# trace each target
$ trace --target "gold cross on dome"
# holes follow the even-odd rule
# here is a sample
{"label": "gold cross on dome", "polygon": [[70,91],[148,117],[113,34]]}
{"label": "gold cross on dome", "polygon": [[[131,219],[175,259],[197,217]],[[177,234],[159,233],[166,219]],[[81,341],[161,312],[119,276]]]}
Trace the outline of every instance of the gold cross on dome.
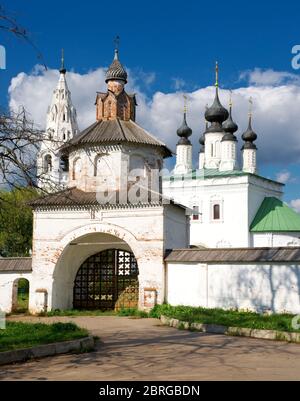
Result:
{"label": "gold cross on dome", "polygon": [[121,36],[117,35],[114,40],[115,49],[118,50],[119,50],[120,41],[120,37]]}
{"label": "gold cross on dome", "polygon": [[184,101],[184,111],[185,115],[187,112],[187,107],[188,97],[185,95],[183,95]]}
{"label": "gold cross on dome", "polygon": [[219,85],[219,68],[218,61],[216,61],[215,74],[216,72],[216,81],[215,85],[218,89]]}
{"label": "gold cross on dome", "polygon": [[251,96],[249,99],[249,117],[252,117],[253,111],[253,99]]}
{"label": "gold cross on dome", "polygon": [[228,91],[230,92],[229,99],[229,106],[231,109],[233,105],[232,96],[232,90]]}

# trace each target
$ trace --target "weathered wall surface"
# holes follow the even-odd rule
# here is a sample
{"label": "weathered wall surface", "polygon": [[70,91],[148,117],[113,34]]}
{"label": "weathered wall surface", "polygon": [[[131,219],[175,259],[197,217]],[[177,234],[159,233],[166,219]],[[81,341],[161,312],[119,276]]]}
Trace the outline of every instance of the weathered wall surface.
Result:
{"label": "weathered wall surface", "polygon": [[229,308],[246,309],[260,312],[269,311],[278,313],[283,312],[300,313],[300,265],[294,264],[234,264],[230,265],[220,264],[178,263],[169,262],[167,266],[166,300],[172,305],[180,305],[199,306],[211,308]]}
{"label": "weathered wall surface", "polygon": [[[140,308],[145,308],[144,289],[155,289],[158,304],[164,301],[164,252],[167,247],[186,247],[188,243],[188,230],[186,230],[186,221],[185,210],[177,206],[167,205],[165,206],[154,206],[102,209],[97,211],[81,210],[47,210],[35,212],[34,223],[34,236],[32,284],[30,294],[30,311],[35,313],[41,310],[47,303],[47,309],[65,309],[72,308],[73,287],[74,279],[79,268],[86,258],[104,249],[111,248],[118,248],[132,251],[137,259],[139,270],[139,283],[140,293],[139,304]],[[47,300],[43,299],[44,294],[47,294]]]}

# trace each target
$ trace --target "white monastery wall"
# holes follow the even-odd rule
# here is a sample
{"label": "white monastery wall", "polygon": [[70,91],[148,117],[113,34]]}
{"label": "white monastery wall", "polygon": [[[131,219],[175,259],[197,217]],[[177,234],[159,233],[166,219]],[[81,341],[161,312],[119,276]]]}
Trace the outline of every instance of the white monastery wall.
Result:
{"label": "white monastery wall", "polygon": [[197,306],[209,308],[241,309],[262,312],[270,311],[277,313],[288,312],[296,314],[300,313],[300,265],[295,264],[222,264],[178,263],[168,262],[167,267],[166,301],[172,305],[178,305]]}

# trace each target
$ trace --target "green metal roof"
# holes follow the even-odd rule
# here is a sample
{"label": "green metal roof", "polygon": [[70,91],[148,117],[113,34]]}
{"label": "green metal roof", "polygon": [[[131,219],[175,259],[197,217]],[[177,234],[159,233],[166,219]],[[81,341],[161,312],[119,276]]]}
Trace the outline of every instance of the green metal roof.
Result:
{"label": "green metal roof", "polygon": [[300,215],[280,200],[274,197],[265,197],[250,227],[250,232],[300,232]]}
{"label": "green metal roof", "polygon": [[275,181],[258,175],[242,171],[243,170],[220,171],[217,169],[208,169],[204,168],[206,169],[194,170],[190,173],[186,174],[180,174],[171,176],[165,175],[162,180],[169,181],[167,180],[174,181],[190,179],[194,180],[199,179],[205,179],[230,177],[247,176],[254,176],[270,182],[273,182],[279,185],[283,186],[285,185]]}

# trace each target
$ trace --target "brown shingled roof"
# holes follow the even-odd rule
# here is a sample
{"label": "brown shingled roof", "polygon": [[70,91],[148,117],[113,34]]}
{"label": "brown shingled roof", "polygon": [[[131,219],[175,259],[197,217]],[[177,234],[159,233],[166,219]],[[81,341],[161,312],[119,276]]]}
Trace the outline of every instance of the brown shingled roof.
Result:
{"label": "brown shingled roof", "polygon": [[153,206],[157,206],[161,205],[161,201],[153,202],[148,202],[143,204],[139,203],[135,204],[125,203],[123,204],[118,202],[102,204],[98,201],[96,192],[86,192],[79,189],[75,187],[73,187],[58,192],[40,197],[29,202],[29,205],[33,207],[46,206],[102,206],[106,208],[113,207],[126,208],[132,207]]}
{"label": "brown shingled roof", "polygon": [[300,263],[300,247],[279,247],[277,248],[238,248],[216,249],[183,249],[173,250],[168,253],[165,259],[168,262],[188,262],[211,263],[253,263],[258,262],[262,263],[265,262],[267,263],[272,262],[276,263],[291,262]]}
{"label": "brown shingled roof", "polygon": [[0,272],[31,272],[32,270],[32,258],[28,257],[16,257],[14,258],[0,258]]}
{"label": "brown shingled roof", "polygon": [[164,143],[157,139],[132,120],[126,121],[116,119],[114,120],[105,121],[101,120],[96,122],[74,137],[65,145],[61,149],[65,151],[69,150],[71,147],[86,144],[101,144],[125,142],[132,143],[149,145],[161,147],[164,152],[165,157],[169,157],[172,156],[172,152]]}

